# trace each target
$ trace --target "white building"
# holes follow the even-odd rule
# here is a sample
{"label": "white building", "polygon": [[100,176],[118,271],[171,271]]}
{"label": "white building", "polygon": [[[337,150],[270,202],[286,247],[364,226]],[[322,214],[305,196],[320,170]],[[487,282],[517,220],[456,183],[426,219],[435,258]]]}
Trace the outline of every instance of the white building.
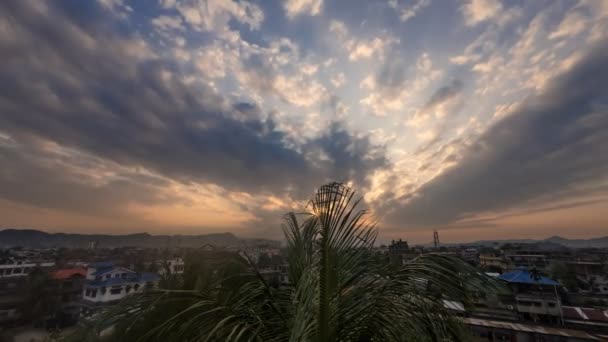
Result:
{"label": "white building", "polygon": [[89,305],[99,305],[112,303],[120,300],[131,294],[141,291],[146,288],[153,288],[157,286],[159,277],[156,273],[138,273],[122,267],[113,266],[112,263],[95,263],[89,265],[87,269],[87,280],[83,290],[83,301]]}
{"label": "white building", "polygon": [[26,276],[28,274],[35,268],[49,268],[54,266],[56,264],[52,261],[35,261],[12,259],[6,259],[0,262],[0,278],[6,278]]}
{"label": "white building", "polygon": [[161,261],[158,264],[158,272],[160,275],[164,275],[168,272],[170,274],[183,274],[185,266],[185,263],[182,258],[176,257],[177,258]]}

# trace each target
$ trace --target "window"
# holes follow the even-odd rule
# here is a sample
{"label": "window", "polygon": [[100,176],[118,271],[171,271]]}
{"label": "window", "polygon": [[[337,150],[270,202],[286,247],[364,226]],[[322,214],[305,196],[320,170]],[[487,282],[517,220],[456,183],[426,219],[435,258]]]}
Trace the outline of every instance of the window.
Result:
{"label": "window", "polygon": [[119,294],[122,292],[122,287],[118,287],[116,288],[112,288],[110,291],[110,293],[114,295]]}

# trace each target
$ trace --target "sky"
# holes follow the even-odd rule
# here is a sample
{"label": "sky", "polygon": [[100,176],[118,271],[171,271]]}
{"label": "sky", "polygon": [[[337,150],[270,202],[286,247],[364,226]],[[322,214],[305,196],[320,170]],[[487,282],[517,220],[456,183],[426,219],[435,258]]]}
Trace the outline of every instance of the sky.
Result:
{"label": "sky", "polygon": [[280,218],[288,211],[302,212],[317,187],[331,181],[344,182],[355,188],[380,228],[380,239],[402,238],[417,243],[432,241],[432,230],[438,229],[442,241],[456,242],[488,239],[564,237],[581,238],[608,235],[608,1],[602,0],[441,0],[268,0],[264,1],[194,0],[60,0],[53,1],[7,0],[0,5],[0,227],[86,233],[202,234],[229,231],[244,237],[280,238]]}

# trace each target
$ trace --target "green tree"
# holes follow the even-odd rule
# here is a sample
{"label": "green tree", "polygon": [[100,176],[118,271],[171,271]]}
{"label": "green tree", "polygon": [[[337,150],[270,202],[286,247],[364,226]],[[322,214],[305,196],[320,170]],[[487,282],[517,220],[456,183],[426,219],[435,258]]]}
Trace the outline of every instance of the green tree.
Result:
{"label": "green tree", "polygon": [[573,271],[569,269],[566,263],[561,261],[554,261],[549,265],[548,270],[549,275],[554,279],[560,282],[565,286],[568,291],[573,292],[578,292],[578,283],[576,275]]}
{"label": "green tree", "polygon": [[45,320],[53,317],[59,308],[60,303],[59,292],[59,284],[51,279],[48,274],[40,269],[36,268],[28,274],[27,279],[22,289],[25,297],[23,302],[20,308],[20,312],[24,321],[32,322],[36,325],[44,325]]}
{"label": "green tree", "polygon": [[[350,188],[338,183],[331,183],[321,187],[307,206],[305,214],[290,213],[285,216],[283,229],[287,243],[290,286],[272,288],[255,269],[247,273],[232,268],[220,275],[200,266],[200,269],[212,277],[189,291],[154,291],[130,298],[124,305],[101,316],[99,322],[107,325],[122,324],[113,340],[136,341],[412,341],[458,341],[466,339],[466,334],[458,318],[452,316],[444,306],[442,299],[468,300],[467,286],[488,288],[495,285],[493,281],[459,259],[438,255],[424,255],[410,261],[394,272],[389,272],[389,263],[376,257],[372,251],[377,232],[373,223],[367,221],[367,211],[358,209],[361,201]],[[193,279],[185,279],[185,283],[191,284]]]}

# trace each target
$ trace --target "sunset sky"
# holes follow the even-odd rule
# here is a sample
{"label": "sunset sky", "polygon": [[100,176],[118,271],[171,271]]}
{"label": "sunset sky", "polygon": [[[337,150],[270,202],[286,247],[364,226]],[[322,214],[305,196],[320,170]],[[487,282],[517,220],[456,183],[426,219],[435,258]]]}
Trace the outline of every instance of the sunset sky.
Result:
{"label": "sunset sky", "polygon": [[442,241],[454,242],[487,239],[564,237],[581,238],[608,235],[608,0],[512,0],[381,0],[267,0],[259,1],[199,0],[62,0],[50,1],[0,0],[0,228],[34,228],[48,231],[104,233],[200,234],[231,231],[239,236],[280,238],[280,216],[289,210],[301,211],[317,186],[333,180],[351,183],[378,220],[381,239],[404,238],[416,243],[432,241],[432,229],[439,229]]}

